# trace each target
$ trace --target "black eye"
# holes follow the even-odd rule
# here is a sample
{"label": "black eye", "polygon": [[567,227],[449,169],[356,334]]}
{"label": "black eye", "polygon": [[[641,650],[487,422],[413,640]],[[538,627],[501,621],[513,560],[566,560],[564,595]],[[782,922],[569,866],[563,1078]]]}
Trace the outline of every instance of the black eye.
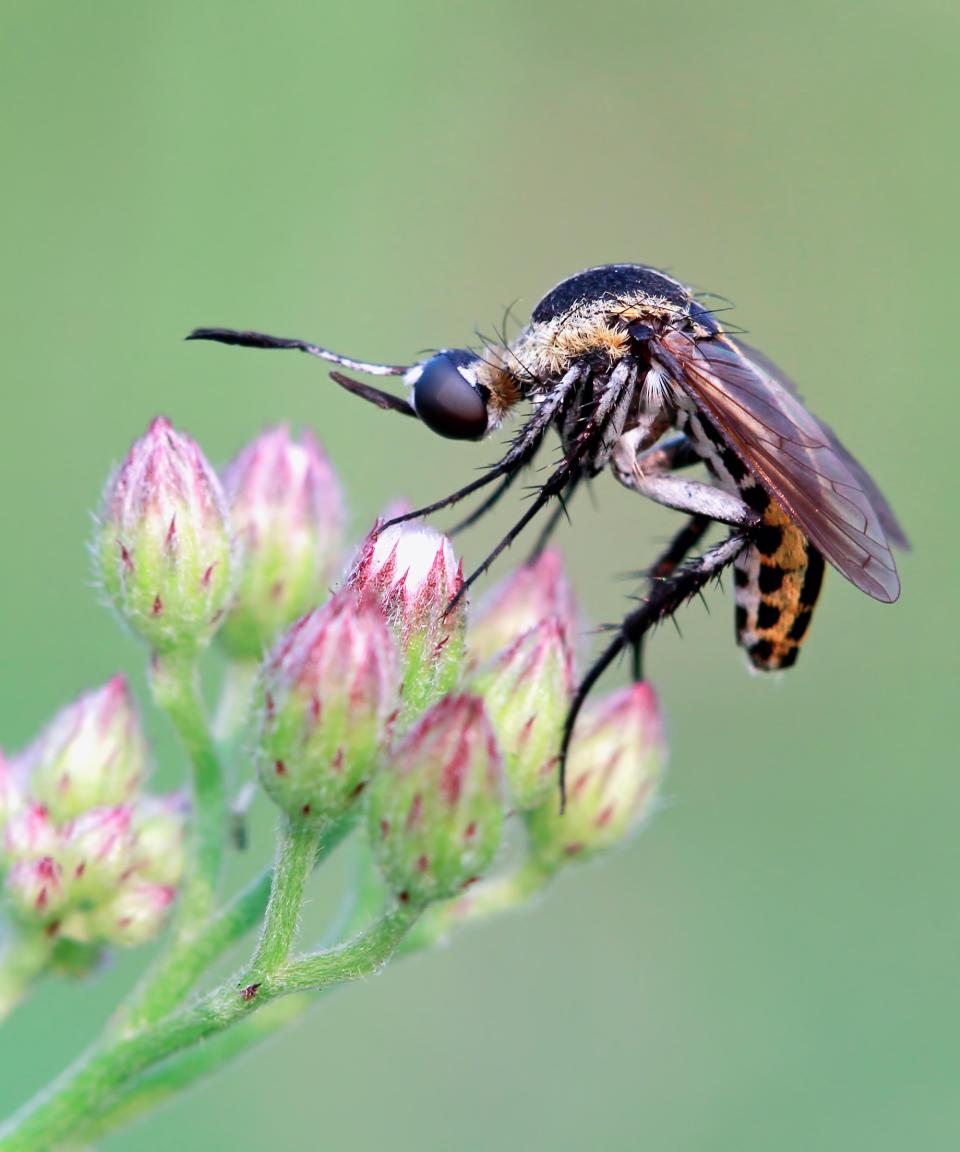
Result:
{"label": "black eye", "polygon": [[425,363],[421,374],[414,385],[412,402],[418,416],[432,431],[446,438],[470,440],[479,440],[486,434],[488,419],[485,401],[478,391],[460,372],[450,355],[440,353]]}

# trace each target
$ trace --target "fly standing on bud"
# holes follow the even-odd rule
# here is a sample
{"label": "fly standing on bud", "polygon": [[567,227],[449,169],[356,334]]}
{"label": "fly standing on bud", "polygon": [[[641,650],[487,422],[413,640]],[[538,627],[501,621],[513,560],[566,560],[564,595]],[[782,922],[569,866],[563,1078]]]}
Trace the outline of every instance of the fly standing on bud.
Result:
{"label": "fly standing on bud", "polygon": [[[565,505],[579,485],[608,469],[628,489],[687,517],[669,547],[649,569],[654,581],[648,594],[623,622],[574,697],[567,729],[568,739],[578,710],[603,671],[627,647],[633,648],[635,678],[642,678],[642,645],[650,630],[732,565],[735,570],[736,637],[754,667],[769,672],[795,663],[820,591],[826,561],[864,593],[885,604],[896,600],[901,590],[891,547],[907,547],[904,533],[875,483],[827,427],[811,415],[783,374],[729,333],[685,284],[648,266],[624,263],[590,268],[563,281],[542,298],[515,340],[486,341],[479,351],[444,349],[411,366],[362,362],[305,341],[221,328],[197,328],[189,338],[257,348],[298,350],[352,371],[403,379],[409,396],[398,396],[333,371],[335,383],[376,406],[417,419],[442,437],[468,441],[482,439],[525,405],[522,425],[503,457],[480,478],[405,518],[421,517],[496,485],[466,522],[473,522],[495,505],[535,457],[552,429],[560,439],[562,454],[517,522],[463,584],[463,592],[551,504]],[[728,537],[684,565],[713,523],[727,527]],[[712,484],[689,479],[679,473],[693,464],[704,465]],[[541,547],[557,519],[555,511],[537,545]]]}
{"label": "fly standing on bud", "polygon": [[157,417],[142,438],[135,442],[122,466],[109,480],[102,504],[95,549],[104,588],[123,619],[158,652],[192,652],[208,643],[219,625],[230,602],[234,575],[231,537],[226,502],[220,482],[195,441],[175,431],[167,420]]}

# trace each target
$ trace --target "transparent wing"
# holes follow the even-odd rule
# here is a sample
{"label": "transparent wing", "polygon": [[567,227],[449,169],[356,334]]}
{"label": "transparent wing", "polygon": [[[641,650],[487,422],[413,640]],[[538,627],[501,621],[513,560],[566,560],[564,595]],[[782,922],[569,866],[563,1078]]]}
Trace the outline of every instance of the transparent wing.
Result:
{"label": "transparent wing", "polygon": [[851,582],[878,601],[894,602],[901,588],[883,521],[889,521],[891,538],[902,539],[903,534],[872,481],[826,428],[818,422],[787,387],[749,358],[724,336],[694,342],[686,333],[668,332],[652,348],[684,390],[705,412],[734,452],[795,520],[824,555]]}

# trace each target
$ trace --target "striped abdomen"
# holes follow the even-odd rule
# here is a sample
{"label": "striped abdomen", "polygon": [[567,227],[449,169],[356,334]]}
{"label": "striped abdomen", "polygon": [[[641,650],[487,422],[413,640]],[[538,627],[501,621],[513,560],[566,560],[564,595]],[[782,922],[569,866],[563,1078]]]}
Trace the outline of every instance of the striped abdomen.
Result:
{"label": "striped abdomen", "polygon": [[755,495],[766,505],[762,512],[763,524],[755,531],[755,541],[734,563],[737,642],[744,647],[753,666],[760,670],[771,671],[793,666],[806,634],[823,579],[825,559],[777,503],[765,496],[760,488]]}

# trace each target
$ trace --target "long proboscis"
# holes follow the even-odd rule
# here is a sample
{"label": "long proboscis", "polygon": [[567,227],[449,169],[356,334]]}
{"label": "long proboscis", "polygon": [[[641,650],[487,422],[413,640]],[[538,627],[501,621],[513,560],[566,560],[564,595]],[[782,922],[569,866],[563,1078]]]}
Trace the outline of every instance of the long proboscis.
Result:
{"label": "long proboscis", "polygon": [[253,331],[242,331],[224,328],[196,328],[187,336],[186,340],[203,340],[238,346],[269,349],[294,349],[352,370],[375,376],[402,376],[409,370],[409,366],[388,365],[366,362],[343,356],[323,347],[298,339],[276,337]]}

